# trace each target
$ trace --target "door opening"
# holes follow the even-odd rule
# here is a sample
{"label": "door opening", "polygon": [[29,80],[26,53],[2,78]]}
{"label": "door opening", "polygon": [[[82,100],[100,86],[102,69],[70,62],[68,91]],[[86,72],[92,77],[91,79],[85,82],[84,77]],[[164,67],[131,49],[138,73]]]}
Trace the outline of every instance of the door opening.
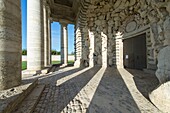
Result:
{"label": "door opening", "polygon": [[138,69],[142,70],[142,69],[146,68],[146,34],[142,34],[137,36],[136,36],[132,38],[126,39],[123,41],[123,51],[124,67],[127,68]]}

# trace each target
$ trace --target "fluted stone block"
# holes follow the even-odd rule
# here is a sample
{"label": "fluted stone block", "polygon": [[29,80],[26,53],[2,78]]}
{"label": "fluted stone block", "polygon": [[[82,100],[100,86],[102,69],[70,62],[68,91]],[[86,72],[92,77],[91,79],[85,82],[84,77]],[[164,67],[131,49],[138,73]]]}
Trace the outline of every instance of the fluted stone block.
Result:
{"label": "fluted stone block", "polygon": [[39,70],[43,68],[44,66],[44,42],[43,23],[43,5],[42,0],[27,0],[27,69],[30,70]]}
{"label": "fluted stone block", "polygon": [[9,88],[19,85],[21,81],[21,15],[20,4],[20,0],[0,0],[0,90],[8,89]]}

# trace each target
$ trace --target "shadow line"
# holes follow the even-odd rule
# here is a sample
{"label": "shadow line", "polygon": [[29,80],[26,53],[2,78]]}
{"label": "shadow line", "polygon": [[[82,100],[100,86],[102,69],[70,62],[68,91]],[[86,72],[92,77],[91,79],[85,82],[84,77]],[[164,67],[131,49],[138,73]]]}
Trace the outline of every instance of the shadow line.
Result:
{"label": "shadow line", "polygon": [[101,80],[99,86],[98,84],[97,89],[93,98],[91,101],[86,113],[141,113],[141,112],[126,85],[118,70],[114,68],[108,67],[105,72]]}
{"label": "shadow line", "polygon": [[[39,102],[41,103],[43,101],[45,102],[42,104],[46,106],[41,106],[45,111],[43,112],[47,112],[49,111],[57,113],[60,113],[69,107],[66,107],[71,104],[69,103],[74,103],[76,107],[76,103],[80,102],[76,99],[75,98],[79,93],[81,90],[91,79],[98,71],[100,68],[101,67],[96,67],[94,68],[90,68],[87,70],[86,70],[83,72],[82,69],[78,69],[73,71],[73,72],[77,71],[77,72],[81,70],[82,72],[76,76],[73,76],[75,77],[69,79],[63,83],[59,85],[57,85],[57,81],[61,78],[68,76],[69,78],[69,76],[74,73],[67,72],[64,74],[57,75],[59,74],[55,75],[60,77],[53,77],[43,78],[44,82],[47,80],[47,81],[51,81],[46,87],[44,91],[43,92],[42,97],[41,97]],[[43,100],[45,99],[46,101]]]}
{"label": "shadow line", "polygon": [[137,88],[143,96],[149,100],[149,93],[153,91],[159,84],[159,82],[155,75],[150,74],[146,73],[142,72],[144,71],[131,69],[126,69],[127,71],[133,75],[133,79]]}

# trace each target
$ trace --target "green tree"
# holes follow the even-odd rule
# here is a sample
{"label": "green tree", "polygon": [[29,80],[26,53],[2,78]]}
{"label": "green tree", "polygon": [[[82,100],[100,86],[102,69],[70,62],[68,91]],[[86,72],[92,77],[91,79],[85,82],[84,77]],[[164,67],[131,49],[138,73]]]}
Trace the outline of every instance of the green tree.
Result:
{"label": "green tree", "polygon": [[57,55],[60,55],[60,53],[61,52],[57,51]]}
{"label": "green tree", "polygon": [[22,51],[22,55],[27,55],[27,50],[25,49],[23,50]]}
{"label": "green tree", "polygon": [[51,53],[51,55],[56,55],[57,53],[57,51],[56,50],[52,50]]}

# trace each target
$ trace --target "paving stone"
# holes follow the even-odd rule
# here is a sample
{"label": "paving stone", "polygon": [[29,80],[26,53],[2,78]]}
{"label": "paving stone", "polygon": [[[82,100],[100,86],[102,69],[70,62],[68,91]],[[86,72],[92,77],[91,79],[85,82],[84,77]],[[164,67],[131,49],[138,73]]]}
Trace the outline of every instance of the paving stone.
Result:
{"label": "paving stone", "polygon": [[[148,100],[148,96],[147,94],[153,87],[157,85],[157,80],[155,76],[147,74],[141,71],[135,70],[118,70],[113,68],[109,68],[105,69],[98,67],[86,69],[84,73],[83,71],[84,69],[79,69],[76,71],[70,71],[75,67],[68,67],[66,73],[63,68],[62,73],[55,74],[52,76],[40,79],[40,83],[51,83],[46,86],[40,99],[33,113],[35,113],[39,110],[40,113],[162,113]],[[59,85],[56,84],[59,80],[64,78],[65,76],[68,80]],[[61,74],[64,75],[61,78]],[[141,76],[144,78],[137,77]],[[75,76],[71,76],[74,74]],[[152,83],[149,81],[153,81]],[[67,75],[64,74],[67,73]]]}

